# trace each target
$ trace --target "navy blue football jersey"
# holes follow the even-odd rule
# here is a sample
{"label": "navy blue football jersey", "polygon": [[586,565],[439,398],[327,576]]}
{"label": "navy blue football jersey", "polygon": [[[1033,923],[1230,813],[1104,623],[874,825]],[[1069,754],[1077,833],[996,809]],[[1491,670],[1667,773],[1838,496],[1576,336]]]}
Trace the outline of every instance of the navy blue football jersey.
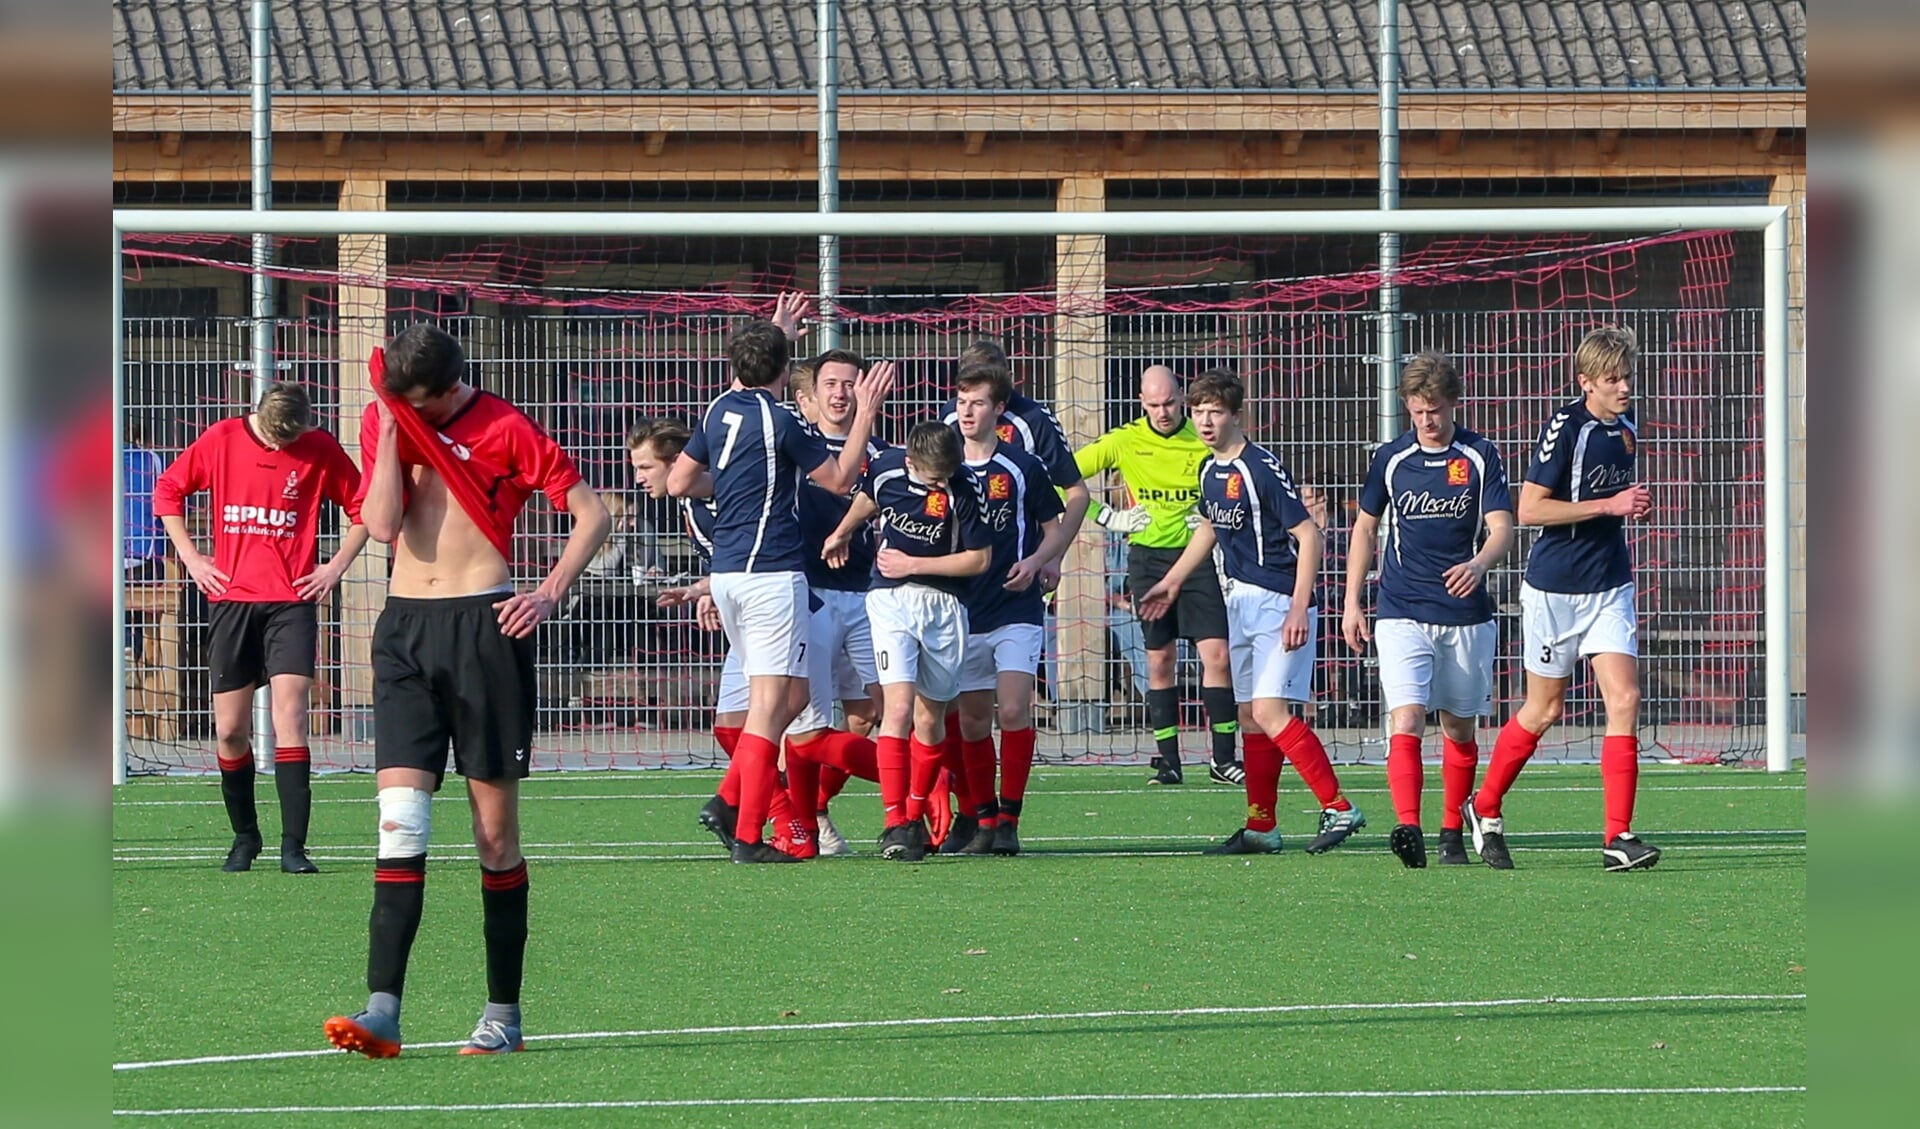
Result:
{"label": "navy blue football jersey", "polygon": [[[1062,427],[1053,413],[1041,403],[1016,390],[1012,394],[999,420],[996,433],[1002,443],[1016,446],[1036,456],[1048,469],[1050,478],[1054,485],[1063,489],[1080,483],[1083,478]],[[956,402],[950,398],[943,410],[942,421],[957,427]]]}
{"label": "navy blue football jersey", "polygon": [[1215,530],[1224,572],[1229,580],[1250,584],[1285,595],[1292,594],[1297,573],[1297,546],[1289,530],[1310,519],[1288,471],[1272,453],[1251,441],[1231,460],[1210,454],[1200,469],[1201,509]]}
{"label": "navy blue football jersey", "polygon": [[[975,475],[962,465],[941,489],[918,482],[908,473],[904,447],[888,448],[871,461],[862,489],[877,505],[878,549],[893,548],[915,557],[937,557],[991,546],[989,534],[981,519],[982,497]],[[876,565],[870,576],[871,588],[884,588],[915,582],[965,599],[975,577],[918,577],[908,581],[885,578]]]}
{"label": "navy blue football jersey", "polygon": [[798,482],[827,460],[829,452],[820,438],[779,404],[765,389],[737,389],[726,392],[711,403],[685,449],[687,454],[710,468],[714,481],[713,497],[718,515],[714,536],[713,569],[716,573],[803,571],[806,559],[796,502]]}
{"label": "navy blue football jersey", "polygon": [[1484,584],[1471,596],[1461,600],[1446,592],[1444,573],[1478,553],[1486,513],[1512,510],[1513,504],[1504,465],[1492,442],[1464,428],[1456,428],[1451,444],[1439,449],[1424,448],[1412,430],[1375,452],[1359,502],[1361,510],[1380,519],[1384,540],[1379,567],[1378,616],[1442,625],[1479,624],[1493,619],[1493,601]]}
{"label": "navy blue football jersey", "polygon": [[[1605,424],[1588,412],[1582,400],[1561,407],[1544,427],[1528,465],[1525,481],[1547,487],[1551,498],[1572,503],[1602,499],[1624,491],[1635,483],[1637,434],[1631,412]],[[1533,545],[1526,573],[1526,582],[1537,590],[1573,594],[1602,592],[1631,582],[1631,560],[1622,517],[1602,515],[1572,524],[1545,527]]]}
{"label": "navy blue football jersey", "polygon": [[[856,533],[850,545],[847,562],[838,569],[827,566],[821,555],[826,540],[846,516],[854,494],[836,495],[808,479],[800,485],[798,503],[802,534],[807,553],[806,572],[810,587],[817,590],[863,592],[868,589],[876,543],[871,527],[864,527]],[[821,439],[832,458],[837,460],[845,448],[846,437],[829,435],[811,423],[806,423]],[[866,444],[868,464],[887,448],[885,444],[870,438]]]}
{"label": "navy blue football jersey", "polygon": [[1037,581],[1018,593],[1004,587],[1009,570],[1018,561],[1034,554],[1044,539],[1046,525],[1064,514],[1064,505],[1049,476],[1048,468],[1035,456],[1011,444],[1001,443],[988,459],[967,464],[981,487],[982,519],[992,541],[992,560],[987,571],[979,576],[966,600],[971,633],[983,634],[1009,624],[1044,624],[1045,594]]}

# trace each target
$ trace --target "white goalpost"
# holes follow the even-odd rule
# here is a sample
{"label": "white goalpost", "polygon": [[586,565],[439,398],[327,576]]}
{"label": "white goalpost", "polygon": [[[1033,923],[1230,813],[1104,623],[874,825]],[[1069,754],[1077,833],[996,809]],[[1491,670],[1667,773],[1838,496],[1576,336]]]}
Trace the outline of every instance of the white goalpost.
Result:
{"label": "white goalpost", "polygon": [[[1392,210],[1289,210],[1013,212],[911,210],[885,213],[797,212],[268,211],[235,209],[117,209],[113,214],[114,545],[126,543],[126,485],[124,471],[127,354],[123,246],[128,235],[345,236],[912,238],[931,235],[1030,237],[1097,236],[1480,235],[1582,232],[1644,235],[1728,231],[1761,232],[1763,250],[1761,339],[1764,584],[1759,636],[1764,645],[1764,745],[1767,770],[1789,771],[1793,752],[1792,523],[1788,214],[1784,206],[1750,205]],[[127,589],[117,584],[113,604],[115,638],[113,783],[125,782],[129,753],[127,672],[122,647],[128,621]],[[1400,358],[1383,358],[1382,374],[1397,374]],[[1382,380],[1382,392],[1392,391],[1391,375]]]}

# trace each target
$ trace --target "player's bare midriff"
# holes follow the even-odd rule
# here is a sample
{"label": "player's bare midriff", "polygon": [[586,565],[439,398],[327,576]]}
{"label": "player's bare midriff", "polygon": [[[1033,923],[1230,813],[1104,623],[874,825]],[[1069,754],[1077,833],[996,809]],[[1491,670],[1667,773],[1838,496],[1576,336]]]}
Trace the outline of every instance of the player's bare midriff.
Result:
{"label": "player's bare midriff", "polygon": [[399,538],[395,541],[393,568],[389,584],[390,595],[411,598],[451,598],[496,590],[510,582],[510,567],[481,530],[450,495],[440,474],[427,466],[406,467],[410,479],[409,496]]}

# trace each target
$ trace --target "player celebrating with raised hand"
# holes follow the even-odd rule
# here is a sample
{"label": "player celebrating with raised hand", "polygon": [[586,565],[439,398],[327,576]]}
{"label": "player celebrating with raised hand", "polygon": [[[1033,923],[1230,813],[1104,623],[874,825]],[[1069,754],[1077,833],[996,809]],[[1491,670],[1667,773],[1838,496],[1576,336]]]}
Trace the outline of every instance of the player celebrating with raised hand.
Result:
{"label": "player celebrating with raised hand", "polygon": [[[310,398],[301,386],[283,382],[270,385],[253,412],[216,423],[191,444],[154,482],[153,507],[189,575],[211,603],[210,668],[221,793],[234,838],[222,870],[246,872],[263,849],[254,796],[255,772],[250,733],[253,695],[263,680],[270,688],[276,788],[281,810],[281,869],[288,873],[317,873],[305,850],[311,807],[307,715],[318,637],[317,602],[331,591],[368,540],[355,499],[361,475],[334,436],[316,427]],[[316,567],[315,554],[320,509],[327,499],[344,508],[351,522],[331,560]],[[186,497],[210,488],[215,517],[209,522],[213,554],[204,554],[194,545],[184,519]]]}
{"label": "player celebrating with raised hand", "polygon": [[[375,626],[373,642],[375,761],[379,822],[369,939],[367,1008],[354,1016],[329,1018],[324,1031],[334,1047],[389,1058],[401,1051],[400,1002],[408,960],[422,914],[432,795],[443,782],[451,742],[455,767],[465,778],[481,877],[488,1004],[461,1054],[516,1052],[523,1047],[520,1002],[527,939],[528,878],[520,841],[518,784],[528,774],[537,700],[533,632],[557,610],[610,531],[608,510],[556,442],[508,401],[467,384],[465,355],[456,341],[438,327],[416,323],[373,357],[377,397],[362,417],[361,513],[372,538],[394,545],[388,600]],[[563,553],[538,588],[517,594],[511,573],[513,523],[535,490],[574,519]]]}
{"label": "player celebrating with raised hand", "polygon": [[878,774],[886,822],[880,845],[884,858],[918,862],[928,850],[923,817],[938,770],[948,708],[959,693],[969,625],[962,600],[991,561],[991,539],[981,519],[982,498],[976,477],[964,464],[961,440],[953,428],[927,420],[910,430],[904,448],[890,448],[870,463],[861,493],[825,544],[825,559],[834,566],[846,563],[849,542],[870,519],[879,518],[879,541],[867,603],[883,700],[878,743]]}
{"label": "player celebrating with raised hand", "polygon": [[[1494,444],[1453,421],[1464,388],[1457,370],[1444,356],[1429,352],[1418,355],[1402,369],[1401,395],[1413,427],[1375,452],[1362,493],[1350,543],[1342,633],[1357,654],[1371,638],[1378,648],[1380,677],[1392,728],[1386,775],[1398,820],[1388,843],[1407,868],[1423,868],[1428,860],[1420,811],[1424,777],[1420,746],[1429,710],[1439,710],[1443,741],[1443,808],[1438,850],[1442,864],[1466,864],[1460,810],[1471,791],[1478,762],[1475,719],[1490,712],[1496,632],[1485,577],[1510,547],[1513,525],[1512,504],[1505,468]],[[1362,599],[1379,529],[1385,527],[1376,626],[1369,631]]]}
{"label": "player celebrating with raised hand", "polygon": [[894,376],[891,364],[876,364],[856,385],[857,410],[844,451],[834,460],[819,437],[779,403],[790,374],[788,336],[775,323],[755,319],[732,331],[726,347],[734,378],[731,388],[713,401],[669,474],[669,492],[678,497],[713,497],[717,510],[711,591],[732,648],[738,652],[750,685],[747,715],[734,757],[739,767],[741,796],[731,857],[742,864],[799,861],[763,842],[763,831],[777,783],[778,743],[806,703],[794,694],[793,680],[805,677],[809,619],[803,541],[796,505],[797,480],[803,474],[830,491],[845,492],[858,483],[873,422]]}
{"label": "player celebrating with raised hand", "polygon": [[1637,354],[1637,338],[1625,327],[1603,326],[1585,334],[1572,359],[1583,397],[1560,408],[1543,428],[1521,488],[1517,517],[1522,524],[1545,527],[1532,549],[1521,594],[1527,692],[1525,702],[1499,734],[1481,791],[1463,806],[1463,816],[1482,861],[1499,870],[1513,866],[1505,841],[1502,801],[1544,733],[1561,718],[1566,692],[1580,656],[1587,656],[1608,714],[1601,763],[1605,815],[1602,860],[1605,871],[1644,870],[1658,864],[1660,851],[1631,832],[1638,772],[1637,721],[1639,698],[1635,593],[1624,523],[1651,513],[1651,494],[1636,479],[1636,430],[1632,412],[1632,372]]}
{"label": "player celebrating with raised hand", "polygon": [[[1017,855],[1020,849],[1017,830],[1034,753],[1033,694],[1044,641],[1045,594],[1040,579],[1049,566],[1056,567],[1068,544],[1060,497],[1039,458],[998,438],[997,425],[1012,392],[1011,377],[1001,368],[976,366],[958,378],[955,403],[965,462],[981,486],[982,519],[991,540],[991,562],[965,596],[968,632],[958,700],[966,789],[976,810],[963,815],[949,841],[955,853]],[[996,704],[1001,737],[999,801],[995,800],[995,753],[993,739]]]}
{"label": "player celebrating with raised hand", "polygon": [[[1164,576],[1191,540],[1194,523],[1188,523],[1199,497],[1197,470],[1209,453],[1186,414],[1185,393],[1178,375],[1167,366],[1153,365],[1141,373],[1139,398],[1143,415],[1075,452],[1077,467],[1089,479],[1104,471],[1117,470],[1134,500],[1133,508],[1097,507],[1094,520],[1105,529],[1129,536],[1127,559],[1128,587],[1136,601]],[[1199,568],[1189,575],[1169,614],[1141,623],[1147,659],[1147,710],[1156,745],[1151,784],[1177,785],[1183,782],[1179,745],[1178,639],[1192,639],[1202,668],[1201,694],[1212,737],[1211,779],[1221,784],[1244,785],[1244,769],[1236,757],[1238,713],[1231,682],[1224,600],[1215,568]]]}
{"label": "player celebrating with raised hand", "polygon": [[1344,797],[1322,743],[1307,722],[1291,714],[1287,705],[1310,700],[1318,618],[1312,602],[1322,545],[1321,531],[1304,507],[1288,471],[1272,453],[1247,439],[1241,425],[1245,389],[1236,377],[1216,369],[1196,381],[1188,392],[1189,413],[1210,453],[1199,472],[1203,518],[1186,550],[1161,581],[1140,598],[1141,615],[1149,619],[1165,615],[1193,570],[1211,566],[1216,542],[1221,552],[1233,679],[1245,731],[1247,811],[1246,826],[1207,852],[1213,854],[1278,853],[1282,844],[1275,817],[1282,754],[1291,762],[1322,805],[1319,833],[1306,849],[1310,854],[1330,850],[1366,824],[1363,814]]}

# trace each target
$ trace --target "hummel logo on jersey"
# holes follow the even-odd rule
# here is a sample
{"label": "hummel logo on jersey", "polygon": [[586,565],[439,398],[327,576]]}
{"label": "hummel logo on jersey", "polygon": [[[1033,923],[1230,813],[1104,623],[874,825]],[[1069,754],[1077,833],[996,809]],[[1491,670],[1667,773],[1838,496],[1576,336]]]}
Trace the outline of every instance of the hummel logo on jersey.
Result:
{"label": "hummel logo on jersey", "polygon": [[1227,498],[1236,500],[1241,498],[1243,493],[1243,477],[1237,473],[1232,473],[1226,478],[1225,494]]}
{"label": "hummel logo on jersey", "polygon": [[924,506],[924,512],[928,517],[941,518],[946,517],[948,510],[948,495],[942,491],[931,491],[927,494]]}
{"label": "hummel logo on jersey", "polygon": [[1469,461],[1461,457],[1447,461],[1447,484],[1451,487],[1461,487],[1469,485],[1470,481]]}
{"label": "hummel logo on jersey", "polygon": [[289,471],[282,492],[282,498],[286,500],[298,500],[299,496],[298,485],[298,471]]}
{"label": "hummel logo on jersey", "polygon": [[1541,441],[1538,459],[1542,464],[1550,461],[1561,433],[1568,419],[1566,412],[1559,412],[1552,418]]}
{"label": "hummel logo on jersey", "polygon": [[1015,437],[1015,430],[1012,424],[1008,423],[1002,423],[997,426],[996,431],[996,435],[1001,442],[1012,443]]}
{"label": "hummel logo on jersey", "polygon": [[460,461],[469,461],[471,457],[470,450],[463,445],[455,441],[443,433],[436,432],[438,437]]}
{"label": "hummel logo on jersey", "polygon": [[988,477],[987,496],[990,500],[1007,500],[1011,498],[1011,476],[1004,474],[994,474]]}

